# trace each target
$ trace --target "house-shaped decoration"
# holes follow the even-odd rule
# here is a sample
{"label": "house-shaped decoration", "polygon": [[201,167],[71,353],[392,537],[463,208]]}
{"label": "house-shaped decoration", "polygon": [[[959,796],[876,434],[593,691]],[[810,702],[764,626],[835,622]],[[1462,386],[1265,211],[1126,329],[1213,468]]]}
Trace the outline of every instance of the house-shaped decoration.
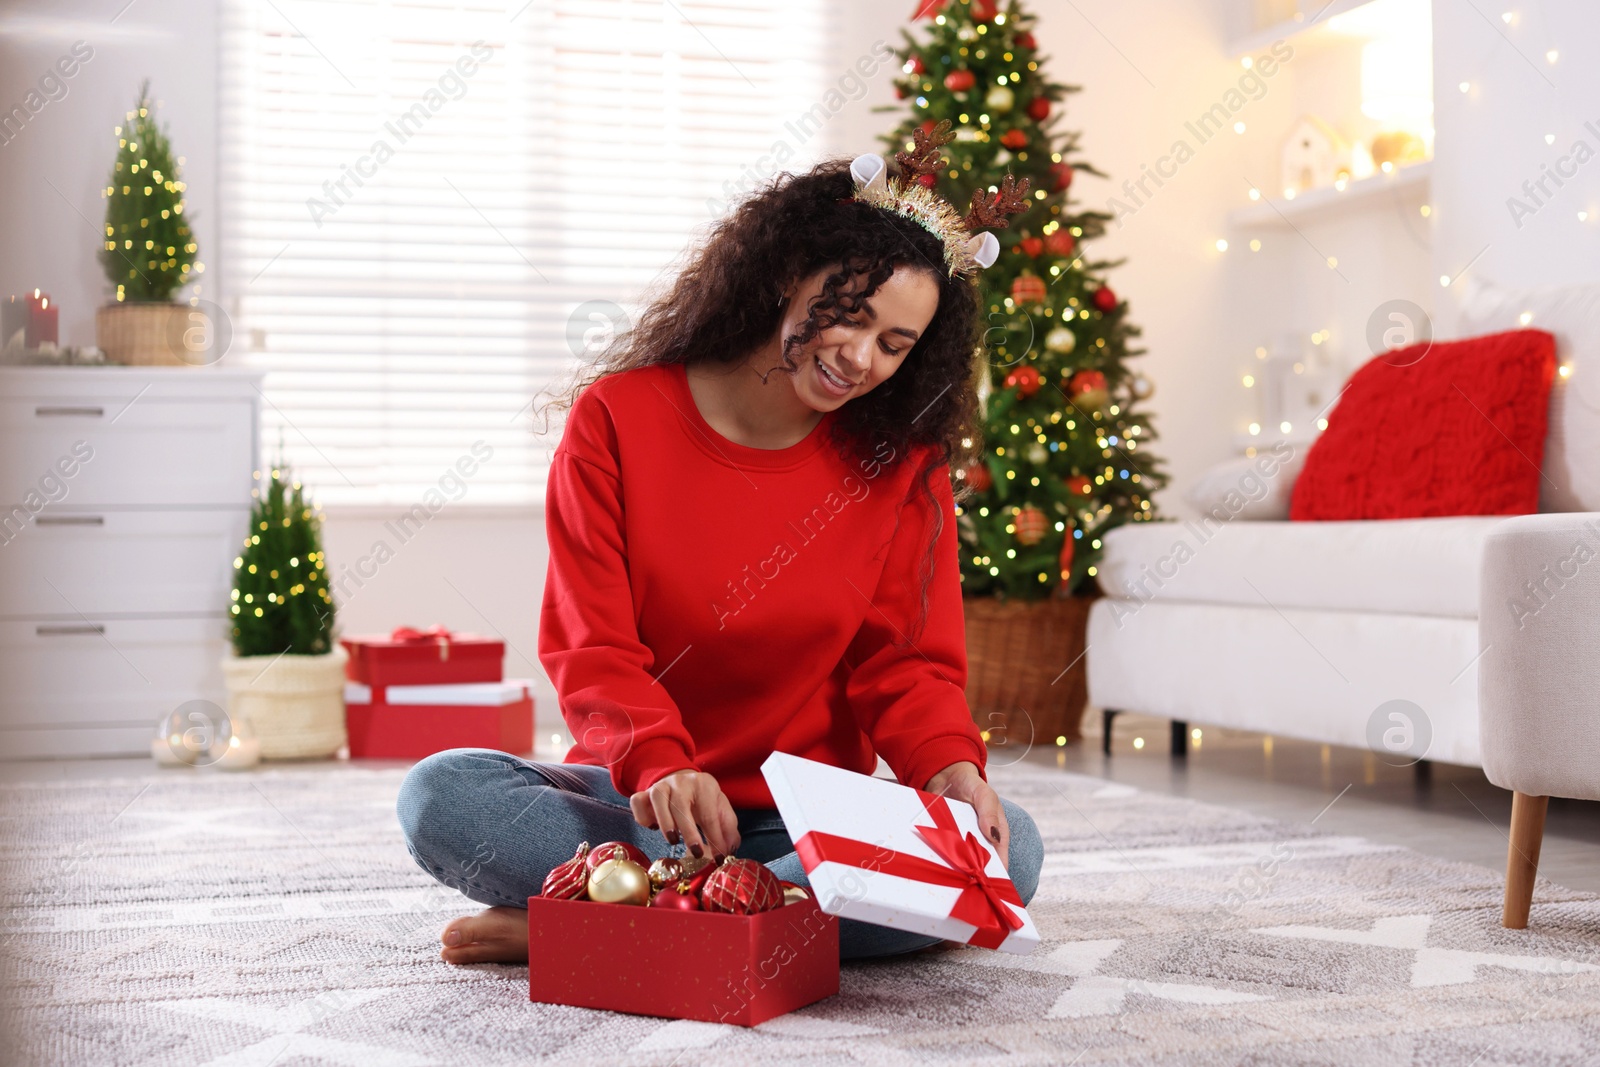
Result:
{"label": "house-shaped decoration", "polygon": [[1282,152],[1281,189],[1285,195],[1297,194],[1316,188],[1331,186],[1341,174],[1348,175],[1349,161],[1349,145],[1330,125],[1315,116],[1306,115],[1293,127],[1285,141]]}

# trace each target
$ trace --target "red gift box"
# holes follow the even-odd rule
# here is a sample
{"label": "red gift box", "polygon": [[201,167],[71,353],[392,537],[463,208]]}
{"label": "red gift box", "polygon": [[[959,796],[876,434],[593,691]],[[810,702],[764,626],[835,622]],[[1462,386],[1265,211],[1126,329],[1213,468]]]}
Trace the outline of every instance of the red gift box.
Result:
{"label": "red gift box", "polygon": [[419,759],[436,752],[463,747],[495,749],[523,756],[533,751],[534,706],[528,682],[510,682],[433,686],[393,686],[381,690],[355,683],[346,684],[346,716],[350,758],[394,758]]}
{"label": "red gift box", "polygon": [[362,635],[343,638],[341,642],[349,654],[346,666],[347,679],[377,688],[398,685],[421,685],[502,681],[503,675],[504,641],[467,633],[452,633],[441,626],[435,626],[426,632],[400,626],[388,635]]}
{"label": "red gift box", "polygon": [[810,898],[749,916],[534,897],[528,903],[530,1001],[672,1018],[752,1026],[837,993],[839,989],[838,919],[822,912]]}

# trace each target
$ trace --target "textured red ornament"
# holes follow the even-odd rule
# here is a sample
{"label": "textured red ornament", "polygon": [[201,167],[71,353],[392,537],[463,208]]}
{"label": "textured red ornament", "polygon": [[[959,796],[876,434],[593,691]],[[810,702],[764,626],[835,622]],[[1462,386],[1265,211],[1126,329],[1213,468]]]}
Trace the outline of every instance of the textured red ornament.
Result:
{"label": "textured red ornament", "polygon": [[1051,254],[1066,257],[1073,255],[1076,248],[1076,240],[1068,230],[1058,228],[1044,239],[1045,247]]}
{"label": "textured red ornament", "polygon": [[1053,191],[1059,192],[1067,189],[1071,184],[1074,173],[1073,167],[1065,162],[1052,163],[1050,169]]}
{"label": "textured red ornament", "polygon": [[992,22],[998,13],[998,6],[995,0],[971,0],[970,7],[971,16],[975,21],[984,22]]}
{"label": "textured red ornament", "polygon": [[992,477],[985,463],[979,462],[967,467],[965,473],[965,483],[976,492],[985,492],[992,487]]}
{"label": "textured red ornament", "polygon": [[1037,237],[1030,236],[1019,239],[1018,248],[1031,258],[1036,258],[1044,250],[1045,242]]}
{"label": "textured red ornament", "polygon": [[1037,47],[1037,42],[1031,32],[1023,32],[1017,36],[1016,41],[1017,46],[1021,48],[1034,49]]}
{"label": "textured red ornament", "polygon": [[1020,129],[1011,129],[1001,135],[1000,140],[1005,147],[1012,150],[1019,150],[1026,147],[1028,143],[1028,135]]}
{"label": "textured red ornament", "polygon": [[556,899],[582,899],[586,894],[588,869],[585,860],[590,850],[587,842],[583,842],[578,847],[573,858],[554,867],[544,879],[541,890],[541,896]]}
{"label": "textured red ornament", "polygon": [[1092,491],[1092,482],[1087,476],[1079,475],[1066,478],[1066,484],[1070,492],[1079,495],[1089,495]]}
{"label": "textured red ornament", "polygon": [[1095,291],[1092,298],[1095,307],[1104,313],[1108,313],[1114,310],[1118,304],[1118,298],[1113,290],[1108,287],[1101,287]]}
{"label": "textured red ornament", "polygon": [[1051,103],[1046,97],[1036,97],[1027,104],[1026,111],[1030,118],[1038,122],[1044,121],[1051,112]]}
{"label": "textured red ornament", "polygon": [[1031,274],[1023,274],[1014,279],[1011,289],[1011,296],[1016,303],[1021,304],[1042,302],[1046,298],[1047,291],[1045,283],[1039,276]]}
{"label": "textured red ornament", "polygon": [[729,857],[707,880],[701,894],[702,904],[705,910],[744,915],[754,914],[781,906],[783,902],[783,890],[778,878],[765,866],[753,860]]}
{"label": "textured red ornament", "polygon": [[974,86],[976,79],[972,71],[965,69],[958,69],[950,73],[943,79],[943,83],[948,90],[955,92],[963,92],[969,90]]}
{"label": "textured red ornament", "polygon": [[648,868],[650,861],[641,850],[629,843],[613,841],[596,846],[588,853],[587,866],[591,870],[600,863],[610,859],[628,859],[642,867]]}
{"label": "textured red ornament", "polygon": [[1004,380],[1004,385],[1008,388],[1017,387],[1019,397],[1028,398],[1037,393],[1043,382],[1042,376],[1036,368],[1030,365],[1024,365],[1008,373]]}
{"label": "textured red ornament", "polygon": [[1016,540],[1025,547],[1037,544],[1043,539],[1048,523],[1047,517],[1041,510],[1029,506],[1020,509],[1013,522]]}
{"label": "textured red ornament", "polygon": [[687,888],[687,883],[668,884],[654,894],[649,906],[674,910],[691,911],[702,910],[701,903],[697,894]]}

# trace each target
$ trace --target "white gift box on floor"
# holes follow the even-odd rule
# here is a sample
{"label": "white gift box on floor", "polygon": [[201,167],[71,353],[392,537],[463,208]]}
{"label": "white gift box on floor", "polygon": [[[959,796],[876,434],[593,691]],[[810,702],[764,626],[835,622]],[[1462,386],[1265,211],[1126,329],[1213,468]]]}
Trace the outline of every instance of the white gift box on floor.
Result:
{"label": "white gift box on floor", "polygon": [[1039,935],[991,845],[982,838],[974,808],[970,804],[788,754],[774,752],[761,767],[780,814],[806,870],[819,907],[828,914],[1024,955],[1039,943]]}

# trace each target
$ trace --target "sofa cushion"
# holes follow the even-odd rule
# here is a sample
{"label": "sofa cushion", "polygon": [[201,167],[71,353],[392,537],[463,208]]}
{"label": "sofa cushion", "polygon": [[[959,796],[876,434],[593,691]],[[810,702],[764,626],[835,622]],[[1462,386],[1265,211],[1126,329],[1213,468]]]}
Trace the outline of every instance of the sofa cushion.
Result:
{"label": "sofa cushion", "polygon": [[1530,328],[1456,341],[1426,342],[1382,353],[1363,365],[1346,384],[1294,487],[1290,518],[1298,520],[1404,519],[1420,517],[1523,514],[1537,511],[1551,381],[1555,372],[1555,341],[1550,333]]}
{"label": "sofa cushion", "polygon": [[1108,595],[1146,601],[1174,601],[1477,618],[1479,611],[1480,562],[1486,537],[1503,519],[1492,516],[1339,522],[1217,522],[1211,519],[1129,524],[1107,533],[1097,576],[1100,589]]}
{"label": "sofa cushion", "polygon": [[1550,401],[1539,510],[1553,512],[1600,511],[1600,281],[1538,289],[1508,289],[1467,275],[1457,327],[1470,333],[1510,329],[1525,321],[1552,333],[1556,339],[1558,365],[1564,369],[1553,384]]}

